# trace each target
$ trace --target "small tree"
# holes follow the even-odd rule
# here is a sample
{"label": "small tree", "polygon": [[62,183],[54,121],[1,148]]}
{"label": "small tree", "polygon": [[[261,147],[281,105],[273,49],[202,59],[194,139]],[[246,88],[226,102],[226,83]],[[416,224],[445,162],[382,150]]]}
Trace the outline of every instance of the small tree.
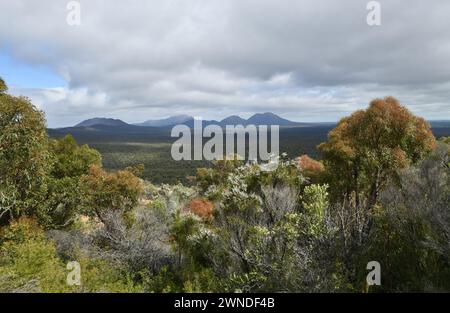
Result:
{"label": "small tree", "polygon": [[360,254],[361,262],[359,266],[360,272],[359,281],[364,282],[366,273],[363,269],[369,260],[376,260],[385,265],[383,274],[384,280],[381,286],[375,289],[381,291],[440,291],[449,289],[450,241],[450,216],[449,212],[450,196],[450,174],[445,165],[449,159],[449,147],[444,144],[440,143],[436,149],[425,159],[417,165],[399,171],[399,182],[388,183],[386,188],[381,193],[379,201],[381,206],[377,206],[374,216],[374,224],[369,237]]}
{"label": "small tree", "polygon": [[328,191],[327,193],[328,185],[313,185],[305,186],[303,193],[301,197],[302,201],[302,205],[305,210],[306,215],[309,221],[309,230],[311,234],[316,234],[320,233],[323,227],[324,220],[325,216],[325,212],[329,205],[328,200]]}
{"label": "small tree", "polygon": [[44,114],[35,107],[27,98],[10,96],[4,92],[8,89],[3,80],[0,80],[0,196],[0,222],[5,223],[11,219],[25,214],[33,215],[41,204],[46,191],[46,177],[48,172],[49,160],[47,146],[48,142]]}
{"label": "small tree", "polygon": [[89,148],[89,146],[85,145],[79,146],[71,134],[57,140],[52,140],[50,143],[50,151],[54,160],[51,172],[52,176],[56,178],[73,177],[80,177],[81,175],[88,174],[89,170],[92,165],[101,165],[101,156],[99,152],[94,149]]}
{"label": "small tree", "polygon": [[377,201],[380,190],[390,177],[396,177],[396,170],[417,163],[435,147],[436,142],[428,124],[424,119],[413,115],[393,97],[387,97],[383,99],[376,99],[371,102],[368,109],[357,111],[348,117],[343,118],[333,130],[329,133],[327,142],[321,144],[318,148],[323,154],[326,168],[328,172],[330,182],[335,198],[350,197],[354,194],[355,207],[360,204],[360,194],[367,195],[368,208],[372,208]]}
{"label": "small tree", "polygon": [[81,176],[81,186],[84,196],[82,202],[83,209],[88,215],[97,217],[104,223],[104,216],[110,211],[125,213],[129,211],[137,205],[139,198],[143,190],[141,180],[129,171],[125,170],[109,173],[98,166],[94,165],[90,168],[89,174]]}
{"label": "small tree", "polygon": [[47,229],[55,229],[66,228],[72,225],[80,209],[80,205],[84,196],[80,191],[80,179],[82,175],[88,174],[89,170],[92,165],[101,166],[101,158],[100,153],[86,145],[79,146],[70,134],[65,137],[57,140],[51,140],[49,147],[52,163],[47,181],[47,194],[43,206],[38,212],[38,222]]}

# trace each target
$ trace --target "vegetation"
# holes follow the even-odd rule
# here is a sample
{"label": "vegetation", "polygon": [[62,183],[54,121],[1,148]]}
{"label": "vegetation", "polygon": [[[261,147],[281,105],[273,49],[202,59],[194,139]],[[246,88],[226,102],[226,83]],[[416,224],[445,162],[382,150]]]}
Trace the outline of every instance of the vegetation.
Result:
{"label": "vegetation", "polygon": [[45,126],[44,114],[38,110],[25,97],[13,97],[3,92],[7,89],[5,85],[1,87],[0,98],[0,172],[1,185],[0,190],[0,205],[2,209],[0,213],[0,222],[5,223],[24,214],[34,214],[40,209],[46,190],[46,176],[49,166],[48,141]]}
{"label": "vegetation", "polygon": [[[49,139],[45,130],[45,116],[26,99],[9,95],[5,84],[0,79],[0,292],[355,292],[450,291],[450,138],[435,139],[426,121],[415,116],[392,97],[373,100],[367,108],[341,120],[319,147],[323,158],[319,162],[306,154],[291,160],[284,154],[270,164],[247,164],[233,156],[196,170],[189,183],[156,184],[141,178],[146,172],[139,162],[112,170],[103,168],[101,155],[91,147],[78,144],[72,136]],[[381,264],[381,286],[368,286],[366,266],[372,260]],[[75,261],[80,265],[80,284],[68,284],[68,263]]]}
{"label": "vegetation", "polygon": [[[145,165],[142,177],[153,184],[175,184],[179,182],[188,185],[192,185],[190,178],[196,175],[197,168],[210,168],[214,165],[208,161],[174,161],[171,156],[171,145],[177,139],[170,137],[170,129],[158,128],[149,131],[144,127],[140,127],[132,133],[120,127],[107,127],[102,125],[97,127],[82,128],[48,129],[50,138],[60,139],[71,133],[78,143],[87,144],[101,153],[103,167],[109,170],[116,171],[126,167],[141,164]],[[310,127],[286,128],[280,128],[280,150],[293,157],[306,154],[314,158],[320,158],[316,146],[327,138],[327,134],[331,127],[326,125]],[[450,135],[450,129],[445,129],[441,135]]]}
{"label": "vegetation", "polygon": [[396,170],[415,164],[431,151],[435,146],[435,139],[428,125],[425,120],[414,116],[394,98],[388,97],[384,99],[376,99],[371,102],[368,109],[357,111],[350,116],[342,119],[335,128],[329,133],[328,141],[319,146],[319,150],[323,153],[332,188],[337,198],[354,196],[356,206],[360,205],[360,193],[369,195],[367,200],[370,207],[375,206],[380,191],[385,183],[391,178],[396,177]]}

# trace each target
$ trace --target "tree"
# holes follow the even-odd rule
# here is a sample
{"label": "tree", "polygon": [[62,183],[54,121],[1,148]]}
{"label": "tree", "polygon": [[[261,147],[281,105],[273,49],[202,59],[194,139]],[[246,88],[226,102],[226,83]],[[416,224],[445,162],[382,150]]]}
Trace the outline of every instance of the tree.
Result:
{"label": "tree", "polygon": [[358,110],[348,117],[341,119],[337,126],[328,135],[328,141],[318,146],[323,155],[334,197],[338,199],[354,197],[355,206],[360,206],[360,195],[366,195],[368,208],[373,208],[378,198],[379,193],[383,186],[390,177],[396,177],[396,171],[409,165],[417,163],[435,147],[436,141],[427,122],[422,118],[415,116],[400,104],[398,100],[392,97],[372,100],[367,110]]}
{"label": "tree", "polygon": [[129,211],[137,205],[140,196],[143,190],[141,180],[129,171],[125,170],[109,173],[96,165],[90,167],[89,174],[81,176],[81,188],[84,195],[82,203],[83,208],[86,213],[91,216],[96,216],[100,221],[105,222],[104,217],[109,211],[125,213]]}
{"label": "tree", "polygon": [[51,170],[51,175],[57,179],[67,177],[74,178],[88,173],[91,166],[96,165],[101,166],[101,156],[99,152],[94,149],[90,149],[88,145],[79,146],[71,134],[57,140],[52,140],[50,143],[50,151],[54,159],[54,163]]}
{"label": "tree", "polygon": [[4,92],[8,89],[2,79],[0,85],[0,196],[0,223],[4,223],[13,218],[23,215],[34,215],[41,203],[46,191],[46,178],[49,166],[48,143],[44,114],[33,105],[27,98],[10,96]]}
{"label": "tree", "polygon": [[8,89],[6,84],[2,78],[0,76],[0,93],[3,93],[7,91],[7,89]]}
{"label": "tree", "polygon": [[68,135],[63,138],[55,140],[51,140],[49,146],[49,151],[52,161],[47,181],[47,193],[44,204],[38,212],[38,222],[47,229],[55,229],[66,228],[72,225],[76,217],[80,210],[80,204],[84,195],[81,192],[80,179],[82,175],[88,174],[89,170],[92,165],[101,166],[101,155],[95,150],[90,148],[86,145],[79,146],[71,135]]}
{"label": "tree", "polygon": [[[369,239],[361,254],[362,262],[357,268],[362,269],[364,264],[371,260],[376,260],[383,264],[383,284],[375,290],[392,291],[439,291],[448,290],[449,286],[450,244],[450,216],[449,212],[450,196],[450,176],[449,170],[445,165],[449,159],[449,147],[440,142],[437,148],[426,158],[416,165],[399,171],[399,182],[389,182],[386,188],[381,192],[379,201],[381,205],[376,209],[374,226],[370,233]],[[366,272],[360,274],[360,281],[364,281]]]}

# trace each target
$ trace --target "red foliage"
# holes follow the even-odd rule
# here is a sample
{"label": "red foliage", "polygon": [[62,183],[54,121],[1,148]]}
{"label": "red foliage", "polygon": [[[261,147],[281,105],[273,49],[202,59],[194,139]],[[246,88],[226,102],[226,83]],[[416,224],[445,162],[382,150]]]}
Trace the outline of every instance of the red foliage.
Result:
{"label": "red foliage", "polygon": [[317,173],[322,172],[324,171],[324,167],[322,163],[311,158],[307,155],[306,154],[299,157],[298,160],[299,165],[302,172],[312,172]]}
{"label": "red foliage", "polygon": [[199,198],[190,201],[187,205],[185,209],[200,217],[208,220],[212,219],[213,215],[214,204],[209,201],[205,199]]}

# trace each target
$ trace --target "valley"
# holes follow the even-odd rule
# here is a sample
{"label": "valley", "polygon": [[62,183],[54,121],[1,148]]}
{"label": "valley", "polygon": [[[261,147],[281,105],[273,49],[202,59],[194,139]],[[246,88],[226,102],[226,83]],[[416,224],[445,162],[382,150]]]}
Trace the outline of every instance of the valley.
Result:
{"label": "valley", "polygon": [[[208,161],[176,161],[171,158],[171,144],[178,139],[170,136],[171,126],[160,127],[138,126],[119,122],[118,125],[95,125],[54,129],[48,129],[49,136],[53,138],[60,138],[68,134],[72,134],[79,144],[87,144],[101,153],[104,167],[110,170],[116,170],[139,164],[144,164],[143,178],[155,184],[167,183],[172,184],[179,182],[186,184],[190,183],[189,176],[195,175],[196,169],[200,167],[209,167],[213,164]],[[280,153],[285,152],[291,158],[305,154],[317,159],[321,158],[316,149],[317,145],[326,140],[328,132],[335,126],[330,123],[320,123],[305,127],[280,127]],[[439,122],[433,129],[434,136],[438,138],[450,135],[450,126],[448,122]]]}

